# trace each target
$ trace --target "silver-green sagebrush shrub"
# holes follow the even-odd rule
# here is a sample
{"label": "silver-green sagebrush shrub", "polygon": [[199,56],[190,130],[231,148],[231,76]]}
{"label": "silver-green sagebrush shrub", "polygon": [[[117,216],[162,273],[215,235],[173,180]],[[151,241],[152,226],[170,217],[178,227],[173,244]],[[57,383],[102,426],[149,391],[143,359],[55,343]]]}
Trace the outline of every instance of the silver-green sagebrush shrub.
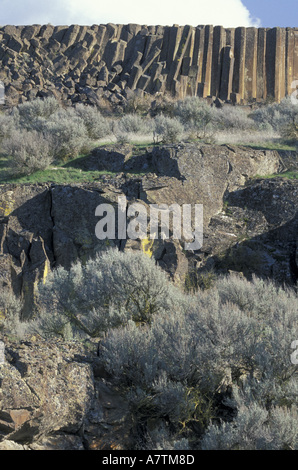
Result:
{"label": "silver-green sagebrush shrub", "polygon": [[295,123],[298,113],[297,104],[292,103],[291,96],[283,99],[280,103],[273,103],[259,108],[253,111],[250,116],[255,121],[257,125],[263,127],[264,125],[268,125],[281,135],[290,124]]}
{"label": "silver-green sagebrush shrub", "polygon": [[218,131],[223,130],[229,130],[230,132],[234,132],[251,131],[256,130],[257,127],[255,123],[241,107],[235,107],[225,106],[221,109],[217,109],[213,114],[213,119],[212,124],[214,129]]}
{"label": "silver-green sagebrush shrub", "polygon": [[60,109],[62,109],[60,103],[53,97],[48,97],[43,99],[40,98],[20,104],[15,110],[16,115],[17,114],[20,126],[28,130],[38,130],[41,124],[40,123],[47,120],[55,113]]}
{"label": "silver-green sagebrush shrub", "polygon": [[[297,366],[291,362],[291,343],[298,338],[298,297],[295,291],[255,277],[251,282],[234,275],[218,278],[210,288],[190,294],[183,292],[172,284],[165,273],[148,257],[140,252],[122,252],[111,248],[83,264],[78,262],[67,271],[60,267],[49,273],[45,284],[40,284],[38,298],[40,310],[33,323],[34,330],[47,337],[60,335],[64,338],[102,337],[99,350],[100,361],[113,378],[114,383],[129,401],[131,411],[136,421],[144,423],[144,441],[139,445],[147,449],[152,439],[152,423],[156,423],[156,431],[162,424],[167,425],[167,433],[154,438],[154,446],[195,445],[203,449],[297,449],[297,399],[298,395]],[[222,404],[230,410],[229,416],[223,419],[220,413]],[[146,422],[151,423],[146,431]]]}
{"label": "silver-green sagebrush shrub", "polygon": [[108,137],[112,132],[110,123],[108,119],[106,119],[96,107],[89,105],[85,105],[79,102],[75,108],[76,114],[82,119],[87,131],[88,137],[92,140],[97,140]]}
{"label": "silver-green sagebrush shrub", "polygon": [[183,100],[179,100],[175,105],[174,110],[175,115],[183,125],[186,131],[195,135],[195,137],[204,139],[211,136],[213,133],[213,124],[215,121],[216,110],[208,105],[205,100],[198,97],[187,97]]}
{"label": "silver-green sagebrush shrub", "polygon": [[9,159],[9,165],[11,173],[16,176],[23,175],[29,175],[39,170],[44,170],[49,167],[53,160],[53,152],[50,143],[44,137],[44,136],[36,131],[27,131],[23,129],[16,130],[12,131],[9,137],[3,140],[1,148],[4,155],[6,155]]}
{"label": "silver-green sagebrush shrub", "polygon": [[0,142],[2,142],[4,138],[9,138],[11,134],[15,128],[17,123],[13,116],[13,115],[6,113],[1,113],[0,116]]}
{"label": "silver-green sagebrush shrub", "polygon": [[138,114],[124,114],[121,119],[113,121],[113,132],[116,138],[118,143],[123,144],[131,142],[139,136],[148,135],[152,133],[154,126],[154,121],[147,117],[141,116]]}
{"label": "silver-green sagebrush shrub", "polygon": [[211,424],[208,428],[201,442],[201,450],[298,450],[298,412],[296,403],[286,407],[274,406],[269,408],[259,403],[258,396],[244,390],[235,387],[234,392],[234,398],[230,400],[237,411],[237,415],[232,422],[216,424]]}
{"label": "silver-green sagebrush shrub", "polygon": [[163,270],[155,265],[154,261],[141,252],[132,252],[122,253],[115,249],[111,249],[84,264],[77,262],[68,271],[60,267],[51,272],[47,278],[47,283],[39,285],[39,303],[41,311],[37,324],[43,333],[49,335],[64,334],[65,329],[93,337],[99,336],[110,328],[125,324],[130,319],[138,323],[149,323],[153,316],[161,310],[170,308],[171,302],[170,294],[172,286]]}
{"label": "silver-green sagebrush shrub", "polygon": [[154,137],[157,142],[161,141],[163,143],[173,143],[178,142],[181,138],[183,134],[184,130],[183,124],[176,118],[172,118],[161,114],[154,118]]}
{"label": "silver-green sagebrush shrub", "polygon": [[48,120],[44,121],[40,130],[50,144],[52,149],[55,159],[64,161],[70,158],[75,157],[81,152],[87,150],[90,145],[90,140],[88,136],[87,130],[83,120],[75,111],[75,110],[71,108],[66,110],[59,110],[53,114],[51,116]]}
{"label": "silver-green sagebrush shrub", "polygon": [[21,299],[15,296],[12,291],[4,290],[0,290],[0,331],[11,335],[11,334],[15,335],[19,337],[26,333],[26,325],[21,320],[21,316],[23,304]]}
{"label": "silver-green sagebrush shrub", "polygon": [[[190,426],[200,429],[200,433],[208,427],[216,413],[216,396],[231,387],[236,397],[229,405],[236,412],[236,417],[232,422],[210,425],[202,445],[205,448],[221,448],[250,449],[269,448],[274,434],[275,448],[293,447],[295,431],[285,440],[284,433],[278,434],[278,427],[272,422],[269,427],[267,422],[272,416],[284,414],[288,418],[297,400],[297,367],[290,362],[291,343],[298,335],[297,313],[298,301],[295,291],[279,289],[274,283],[255,278],[253,282],[230,276],[219,280],[211,290],[201,291],[196,295],[185,295],[175,305],[174,309],[160,315],[155,315],[150,325],[141,328],[130,322],[126,327],[110,331],[102,344],[102,358],[107,369],[123,389],[127,392],[137,416],[170,420],[177,433]],[[239,383],[245,390],[245,395],[236,394]],[[295,428],[295,420],[291,419],[291,429]]]}
{"label": "silver-green sagebrush shrub", "polygon": [[137,114],[125,114],[118,122],[118,129],[121,133],[142,134],[146,133],[146,132],[150,131],[150,121],[147,119]]}

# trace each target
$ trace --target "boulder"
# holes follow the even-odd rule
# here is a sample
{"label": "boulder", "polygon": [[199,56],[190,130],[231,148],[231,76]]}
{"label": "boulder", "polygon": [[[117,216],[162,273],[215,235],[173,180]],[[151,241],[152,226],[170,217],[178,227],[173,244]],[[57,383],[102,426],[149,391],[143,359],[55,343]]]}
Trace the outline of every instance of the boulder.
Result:
{"label": "boulder", "polygon": [[122,172],[124,168],[126,162],[131,158],[132,154],[132,146],[128,145],[122,146],[113,146],[101,147],[94,149],[91,153],[90,157],[87,157],[83,163],[85,169],[86,168],[101,171]]}
{"label": "boulder", "polygon": [[144,195],[151,203],[181,204],[204,204],[204,227],[208,225],[211,217],[221,210],[225,193],[233,190],[244,185],[250,177],[277,173],[282,166],[280,157],[276,151],[270,151],[248,150],[244,148],[225,145],[219,146],[182,143],[177,145],[168,145],[154,148],[152,152],[152,164],[160,178],[153,181],[150,177],[144,178],[142,190]]}
{"label": "boulder", "polygon": [[226,195],[223,210],[212,218],[205,234],[202,252],[203,256],[198,267],[200,271],[208,268],[226,274],[230,270],[241,272],[250,280],[253,274],[266,278],[270,278],[281,284],[295,285],[298,279],[297,240],[298,221],[296,203],[298,192],[297,181],[280,178],[268,180],[260,179],[245,188],[241,188]]}
{"label": "boulder", "polygon": [[1,407],[0,412],[1,426],[1,432],[5,440],[13,441],[19,444],[30,443],[34,441],[37,436],[43,436],[60,431],[74,434],[79,431],[84,421],[85,415],[89,408],[93,398],[94,391],[92,369],[90,365],[76,361],[74,356],[75,352],[65,350],[62,345],[40,341],[25,342],[18,344],[12,344],[5,337],[5,363],[0,366],[1,383],[0,387]]}
{"label": "boulder", "polygon": [[23,46],[21,39],[18,38],[14,36],[12,36],[8,43],[8,47],[12,50],[18,53],[22,50],[22,46]]}
{"label": "boulder", "polygon": [[68,343],[58,340],[46,341],[37,336],[27,336],[24,340],[16,342],[6,337],[1,337],[5,345],[5,363],[0,365],[0,450],[98,450],[127,449],[129,444],[129,436],[131,424],[128,403],[121,397],[114,385],[99,375],[95,378],[93,371],[98,361],[96,354],[96,342],[92,350],[85,349],[82,343]]}

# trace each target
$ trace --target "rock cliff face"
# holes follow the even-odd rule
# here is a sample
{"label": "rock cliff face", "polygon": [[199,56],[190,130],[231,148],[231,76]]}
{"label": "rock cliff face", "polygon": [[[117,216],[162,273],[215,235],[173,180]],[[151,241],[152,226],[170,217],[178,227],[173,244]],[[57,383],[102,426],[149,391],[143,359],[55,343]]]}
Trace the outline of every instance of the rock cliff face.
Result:
{"label": "rock cliff face", "polygon": [[[164,241],[160,237],[150,243],[150,253],[162,267],[168,271],[176,283],[183,285],[188,275],[213,270],[220,272],[234,270],[243,272],[249,277],[253,272],[270,277],[282,282],[295,283],[297,279],[297,182],[278,178],[271,180],[256,180],[247,186],[249,179],[257,175],[274,174],[285,168],[282,158],[276,151],[250,150],[238,147],[185,144],[154,147],[141,155],[133,155],[132,148],[126,146],[113,149],[108,147],[95,149],[90,156],[80,161],[81,166],[118,171],[92,183],[59,185],[53,184],[18,185],[8,184],[0,186],[0,285],[24,297],[25,303],[23,314],[24,318],[30,318],[36,283],[45,279],[49,270],[60,265],[68,269],[72,263],[79,259],[83,261],[109,246],[115,246],[121,250],[136,249],[147,251],[142,240],[121,239],[109,240],[100,240],[96,237],[95,228],[99,219],[94,212],[99,204],[110,204],[117,210],[119,196],[126,197],[128,204],[139,202],[145,206],[149,217],[149,204],[203,205],[204,240],[202,248],[193,252],[184,250],[184,241],[173,238]],[[133,167],[142,172],[139,176],[129,173]]]}
{"label": "rock cliff face", "polygon": [[[156,147],[138,155],[130,146],[98,148],[79,162],[82,168],[105,169],[113,172],[92,183],[59,185],[53,184],[16,185],[10,184],[0,186],[0,289],[11,289],[24,299],[23,319],[31,318],[36,282],[46,281],[48,271],[59,265],[69,268],[70,264],[79,259],[84,260],[110,245],[122,250],[137,249],[147,251],[172,277],[174,282],[192,288],[214,273],[240,272],[249,279],[254,274],[292,285],[297,285],[298,273],[298,220],[297,216],[298,182],[282,178],[263,179],[262,175],[277,173],[287,168],[291,158],[285,158],[275,151],[249,150],[241,147],[182,144]],[[14,342],[10,337],[0,338],[5,343],[5,362],[0,365],[0,450],[93,450],[129,449],[134,428],[128,405],[113,386],[113,382],[103,369],[96,353],[96,344],[85,345],[54,340],[46,342],[37,336],[32,336],[23,341]],[[125,196],[128,202],[139,202],[147,208],[151,204],[204,204],[204,236],[202,249],[186,253],[180,240],[153,240],[148,249],[140,240],[98,240],[95,235],[96,218],[95,209],[99,204],[106,203],[117,206],[119,196]],[[131,173],[134,168],[139,172],[138,176]]]}
{"label": "rock cliff face", "polygon": [[152,95],[168,93],[177,98],[182,98],[186,96],[215,97],[237,103],[247,103],[269,99],[277,101],[293,92],[292,83],[298,76],[298,30],[294,28],[244,28],[226,29],[220,26],[143,26],[134,24],[122,25],[113,24],[86,26],[55,26],[50,25],[8,26],[0,27],[0,58],[1,66],[0,77],[6,88],[6,102],[8,106],[38,97],[53,95],[65,102],[85,102],[98,105],[104,99],[115,105],[123,104],[133,91]]}

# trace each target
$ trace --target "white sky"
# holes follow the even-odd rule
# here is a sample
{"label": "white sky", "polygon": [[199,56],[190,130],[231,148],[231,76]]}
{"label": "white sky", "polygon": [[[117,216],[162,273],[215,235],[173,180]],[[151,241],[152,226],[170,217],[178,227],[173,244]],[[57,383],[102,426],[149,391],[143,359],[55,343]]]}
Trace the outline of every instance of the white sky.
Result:
{"label": "white sky", "polygon": [[54,25],[87,24],[104,24],[109,22],[119,24],[136,23],[150,25],[168,25],[177,24],[184,25],[189,24],[195,26],[203,24],[221,25],[225,27],[250,26],[260,26],[260,20],[251,18],[249,11],[240,0],[150,0],[143,1],[133,0],[52,0],[47,1],[41,0],[0,0],[0,25],[10,24],[15,25],[52,23]]}

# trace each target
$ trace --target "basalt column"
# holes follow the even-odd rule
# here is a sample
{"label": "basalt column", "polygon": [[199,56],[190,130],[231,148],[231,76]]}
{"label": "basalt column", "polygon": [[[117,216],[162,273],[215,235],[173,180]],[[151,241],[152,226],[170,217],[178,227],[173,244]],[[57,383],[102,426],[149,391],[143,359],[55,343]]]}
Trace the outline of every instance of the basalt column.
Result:
{"label": "basalt column", "polygon": [[267,95],[266,69],[266,39],[267,29],[263,28],[258,28],[258,36],[257,59],[257,78],[256,76],[257,84],[257,101],[261,101],[266,99]]}
{"label": "basalt column", "polygon": [[69,105],[79,102],[98,106],[105,105],[107,100],[114,107],[125,105],[134,94],[160,96],[166,93],[179,100],[187,96],[197,96],[205,98],[219,98],[241,104],[269,101],[280,101],[294,92],[298,82],[298,28],[225,28],[221,26],[203,25],[192,26],[188,25],[148,26],[135,24],[119,25],[111,24],[83,26],[76,25],[66,26],[39,25],[23,26],[0,26],[0,78],[5,88],[5,106],[11,107],[32,99],[52,96]]}
{"label": "basalt column", "polygon": [[234,61],[235,63],[233,51],[231,46],[227,46],[223,48],[222,67],[220,85],[220,91],[219,95],[220,99],[225,101],[230,100],[232,89],[233,79]]}
{"label": "basalt column", "polygon": [[246,28],[246,40],[245,63],[244,91],[244,98],[246,102],[253,101],[257,96],[257,61],[258,39],[258,33],[257,28]]}
{"label": "basalt column", "polygon": [[235,59],[233,81],[233,92],[238,95],[239,102],[243,102],[245,93],[245,68],[246,46],[246,28],[240,27],[235,29],[235,34],[234,53]]}

